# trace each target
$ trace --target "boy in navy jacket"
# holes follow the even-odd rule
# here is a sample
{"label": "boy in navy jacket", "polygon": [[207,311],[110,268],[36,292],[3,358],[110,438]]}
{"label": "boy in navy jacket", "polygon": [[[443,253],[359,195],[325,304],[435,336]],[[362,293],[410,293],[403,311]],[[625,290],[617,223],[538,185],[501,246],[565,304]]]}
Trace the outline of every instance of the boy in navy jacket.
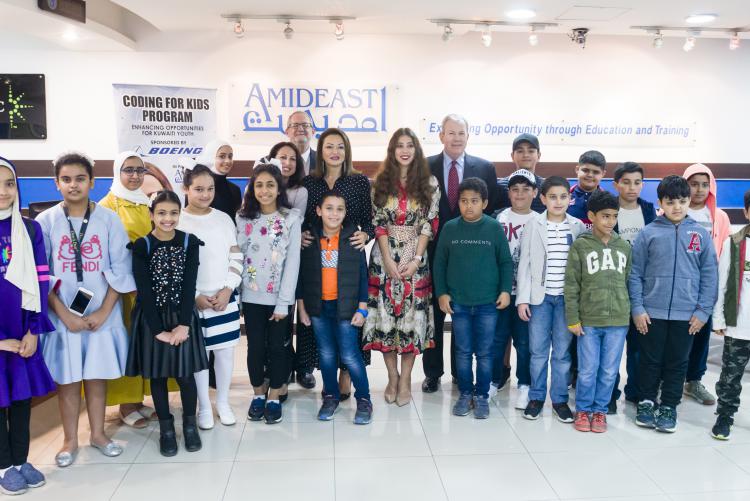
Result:
{"label": "boy in navy jacket", "polygon": [[[676,406],[680,403],[693,336],[703,327],[712,311],[717,297],[718,276],[716,254],[710,235],[701,225],[686,215],[690,197],[690,187],[682,177],[671,175],[661,181],[657,190],[660,205],[664,213],[641,231],[633,246],[633,265],[628,284],[633,321],[640,334],[640,355],[638,375],[639,401],[636,419],[636,425],[664,432],[675,432],[677,420]],[[661,403],[657,406],[657,396],[661,383]]]}

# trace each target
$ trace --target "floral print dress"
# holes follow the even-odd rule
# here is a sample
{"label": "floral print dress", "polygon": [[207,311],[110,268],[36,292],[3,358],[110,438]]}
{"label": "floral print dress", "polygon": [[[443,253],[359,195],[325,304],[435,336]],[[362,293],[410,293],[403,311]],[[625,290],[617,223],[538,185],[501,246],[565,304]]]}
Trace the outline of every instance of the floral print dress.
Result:
{"label": "floral print dress", "polygon": [[[387,275],[378,242],[372,248],[369,274],[368,315],[364,329],[365,349],[390,352],[421,354],[425,349],[434,347],[434,326],[432,300],[432,281],[426,254],[422,263],[413,276],[406,280],[392,279]],[[440,193],[436,179],[431,177],[430,182],[435,188],[429,208],[408,197],[406,190],[402,186],[398,196],[391,196],[383,207],[374,207],[374,222],[376,237],[387,236],[391,256],[397,264],[413,260],[419,235],[425,235],[432,239],[437,231]]]}

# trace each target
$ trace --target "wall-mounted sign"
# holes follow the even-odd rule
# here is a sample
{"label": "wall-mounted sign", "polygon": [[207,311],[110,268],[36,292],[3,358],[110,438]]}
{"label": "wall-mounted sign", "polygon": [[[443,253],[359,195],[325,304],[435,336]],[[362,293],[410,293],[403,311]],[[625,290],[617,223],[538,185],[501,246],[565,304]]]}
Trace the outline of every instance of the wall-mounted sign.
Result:
{"label": "wall-mounted sign", "polygon": [[342,129],[360,144],[381,144],[393,119],[390,112],[393,108],[393,101],[397,88],[384,85],[361,86],[345,85],[341,86],[285,84],[279,85],[266,85],[256,82],[242,83],[230,83],[229,100],[230,130],[234,141],[249,144],[267,144],[271,141],[277,141],[285,131],[288,116],[296,110],[306,111],[310,116],[317,136],[328,128],[334,127]]}
{"label": "wall-mounted sign", "polygon": [[43,74],[0,74],[0,139],[47,139],[46,112],[45,79]]}
{"label": "wall-mounted sign", "polygon": [[82,0],[38,0],[37,3],[39,9],[58,15],[84,23],[86,22],[86,2]]}

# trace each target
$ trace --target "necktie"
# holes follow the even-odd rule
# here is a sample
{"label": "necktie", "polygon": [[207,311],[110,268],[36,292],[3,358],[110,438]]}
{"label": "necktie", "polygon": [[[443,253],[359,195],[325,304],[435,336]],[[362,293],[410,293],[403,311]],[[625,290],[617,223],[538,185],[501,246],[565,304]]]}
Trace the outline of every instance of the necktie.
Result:
{"label": "necktie", "polygon": [[458,186],[459,184],[457,166],[457,162],[453,160],[450,167],[448,179],[448,185],[447,190],[448,200],[451,210],[455,210],[458,198]]}

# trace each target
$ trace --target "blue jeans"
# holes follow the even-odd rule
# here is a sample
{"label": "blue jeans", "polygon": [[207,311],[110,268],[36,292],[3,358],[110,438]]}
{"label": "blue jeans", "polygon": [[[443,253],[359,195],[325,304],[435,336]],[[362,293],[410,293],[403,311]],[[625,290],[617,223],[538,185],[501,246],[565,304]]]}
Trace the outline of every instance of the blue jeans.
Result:
{"label": "blue jeans", "polygon": [[[639,350],[639,334],[631,319],[626,339],[626,346],[625,350],[626,360],[626,368],[627,380],[623,390],[626,398],[632,401],[636,401],[639,399],[638,394],[637,374],[638,370]],[[612,396],[612,400],[618,400],[622,393],[619,389],[621,377],[618,370]]]}
{"label": "blue jeans", "polygon": [[540,305],[530,305],[531,318],[529,324],[530,369],[531,383],[529,394],[529,400],[545,401],[547,392],[547,376],[550,357],[550,346],[552,350],[551,359],[551,378],[550,397],[553,404],[568,403],[568,380],[571,364],[571,357],[569,349],[573,335],[568,331],[565,316],[565,304],[563,295],[556,296],[546,295],[543,301]]}
{"label": "blue jeans", "polygon": [[[494,303],[476,306],[464,306],[451,302],[453,336],[456,349],[456,366],[459,390],[463,394],[472,394],[479,396],[488,397],[489,387],[492,375],[492,354],[494,343],[494,337],[498,314]],[[477,371],[475,385],[472,369],[472,355],[476,356]]]}
{"label": "blue jeans", "polygon": [[515,305],[516,297],[512,295],[509,307],[499,311],[494,340],[495,345],[493,349],[494,353],[492,381],[497,382],[501,381],[504,368],[504,356],[508,341],[512,336],[513,344],[517,352],[516,375],[519,385],[529,385],[531,381],[529,367],[530,360],[528,323],[520,319]]}
{"label": "blue jeans", "polygon": [[584,335],[578,338],[577,349],[579,363],[576,390],[576,410],[583,412],[607,412],[615,381],[618,372],[628,328],[627,326],[591,327],[583,326]]}
{"label": "blue jeans", "polygon": [[319,362],[324,384],[324,393],[339,399],[340,395],[337,376],[339,358],[348,371],[355,389],[355,398],[361,398],[370,399],[368,379],[360,348],[358,329],[351,325],[350,320],[342,320],[338,318],[337,301],[333,301],[322,301],[321,315],[311,317],[315,337],[319,354]]}

